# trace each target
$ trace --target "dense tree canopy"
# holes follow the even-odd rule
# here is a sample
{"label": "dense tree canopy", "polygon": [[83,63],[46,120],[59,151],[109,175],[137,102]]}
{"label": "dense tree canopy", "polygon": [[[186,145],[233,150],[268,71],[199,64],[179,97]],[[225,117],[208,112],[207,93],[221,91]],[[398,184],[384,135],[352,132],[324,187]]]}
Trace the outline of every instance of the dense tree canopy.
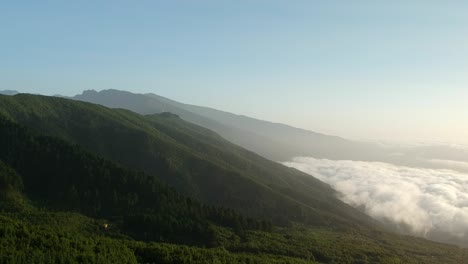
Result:
{"label": "dense tree canopy", "polygon": [[[359,214],[341,203],[334,203],[323,184],[304,178],[302,174],[268,162],[219,138],[216,134],[199,127],[191,125],[172,115],[152,116],[139,116],[126,111],[112,110],[82,103],[71,103],[64,99],[27,96],[22,103],[4,100],[0,95],[0,263],[318,263],[463,263],[468,257],[466,250],[417,238],[394,235],[371,228],[367,222],[359,223]],[[211,190],[214,194],[204,194],[202,203],[194,196]],[[178,191],[193,189],[192,198]],[[206,202],[208,197],[222,201]],[[317,190],[312,194],[306,195],[306,190]],[[110,153],[126,151],[119,156]],[[307,187],[296,189],[301,184]]]}

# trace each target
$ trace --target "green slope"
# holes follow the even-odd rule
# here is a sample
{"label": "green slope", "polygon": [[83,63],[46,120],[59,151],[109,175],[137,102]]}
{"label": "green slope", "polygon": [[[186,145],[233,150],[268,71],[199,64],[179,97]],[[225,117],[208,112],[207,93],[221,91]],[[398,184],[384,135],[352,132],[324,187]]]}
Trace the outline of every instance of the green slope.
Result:
{"label": "green slope", "polygon": [[[11,159],[7,159],[25,173],[21,175],[8,165],[0,160],[0,263],[171,263],[314,263],[311,253],[289,257],[279,250],[265,252],[256,257],[246,250],[241,250],[240,238],[236,234],[237,229],[254,220],[243,218],[231,211],[209,208],[208,211],[230,213],[230,218],[235,215],[243,224],[233,229],[219,226],[211,226],[210,237],[185,230],[184,239],[175,244],[162,243],[160,238],[154,239],[155,235],[160,235],[156,230],[164,227],[166,235],[170,235],[168,227],[162,221],[150,223],[141,221],[137,226],[145,228],[145,241],[132,240],[142,238],[125,228],[125,221],[121,222],[117,218],[125,219],[132,211],[121,211],[110,219],[91,218],[69,210],[76,209],[76,201],[84,202],[78,198],[73,201],[65,199],[49,199],[50,188],[27,187],[36,178],[42,178],[45,185],[58,185],[48,175],[44,175],[40,168],[48,167],[48,173],[59,174],[63,179],[73,180],[69,174],[63,173],[63,166],[54,166],[58,160],[65,159],[71,160],[65,166],[74,162],[89,169],[93,168],[105,171],[112,164],[104,161],[95,165],[87,153],[73,146],[65,147],[75,150],[71,153],[63,150],[63,142],[49,138],[47,144],[50,148],[56,142],[59,146],[53,150],[55,155],[44,155],[39,164],[30,164],[35,157],[28,155],[35,153],[25,151],[24,147],[34,149],[38,146],[47,149],[41,142],[43,138],[26,135],[29,139],[25,141],[22,129],[1,122],[1,136],[10,140],[10,145],[18,146],[17,150],[8,147]],[[185,208],[180,206],[182,202],[174,196],[172,191],[160,186],[158,193],[153,194],[162,198],[180,213],[176,219],[179,223],[170,229],[171,234],[177,234],[177,230],[194,220],[180,217]],[[152,204],[146,209],[157,208],[151,215],[160,218],[175,217],[160,202],[140,194],[139,198]],[[211,244],[222,245],[224,240],[219,233],[235,239],[229,243],[237,245],[231,252],[223,248],[211,248],[189,247],[180,244],[192,243],[195,238],[204,247]],[[93,199],[105,202],[109,198],[105,191],[105,187],[97,185],[94,189],[101,194]],[[191,201],[190,217],[196,219],[200,217],[196,210],[197,202]],[[93,174],[94,181],[106,181],[106,173]],[[21,152],[24,157],[21,161],[12,161],[15,152]],[[61,207],[69,207],[68,211],[52,211],[59,203]],[[25,167],[32,165],[35,172],[32,176]],[[121,200],[120,204],[107,204],[117,208],[127,203]],[[116,167],[113,176],[119,178],[120,168]],[[58,186],[53,191],[60,193],[65,186]],[[103,223],[110,224],[107,229],[102,229]],[[79,210],[84,212],[88,211],[84,205]],[[80,173],[83,179],[90,175]],[[107,183],[112,187],[120,189],[112,183]],[[2,160],[7,151],[2,151]],[[242,232],[251,233],[248,228]],[[143,180],[140,185],[148,184]],[[34,205],[41,205],[40,210]],[[78,193],[84,189],[77,188]],[[23,191],[23,180],[26,186]],[[31,202],[25,195],[31,197]],[[48,198],[44,204],[44,197]]]}
{"label": "green slope", "polygon": [[[65,128],[73,124],[72,120],[60,119],[68,125],[55,124],[54,119],[73,109],[93,120],[95,134],[104,120],[119,120],[128,126],[142,127],[128,111],[109,111],[105,108],[79,103],[77,107],[63,99],[20,95],[13,99],[0,98],[3,105],[0,124],[0,263],[266,263],[464,263],[468,252],[459,248],[410,237],[390,234],[365,228],[354,220],[343,222],[336,219],[344,210],[324,212],[326,220],[330,221],[330,227],[325,227],[322,221],[314,227],[302,224],[293,224],[287,227],[270,227],[267,222],[245,217],[231,210],[207,206],[179,194],[152,176],[145,173],[127,169],[57,137],[42,135],[54,124],[63,137],[70,136]],[[178,146],[170,145],[182,156],[184,149],[200,160],[236,173],[244,172],[251,182],[265,181],[260,174],[270,162],[258,160],[258,156],[230,144],[208,130],[189,124],[170,114],[142,117],[146,126],[157,131],[165,142],[177,142]],[[270,186],[260,182],[257,188],[276,189],[275,184],[296,184],[294,180],[281,181],[271,174]],[[43,121],[43,130],[32,130],[11,120],[15,117],[25,123]],[[260,163],[258,168],[247,169],[252,159]],[[272,167],[282,175],[283,166]],[[105,222],[111,225],[108,229],[101,228]],[[171,176],[180,177],[176,169]],[[113,126],[121,133],[122,126]],[[317,192],[324,186],[316,184]],[[282,200],[289,196],[279,193]],[[226,147],[232,149],[227,153],[223,152]],[[289,198],[292,203],[298,203],[296,199]],[[310,207],[300,205],[303,211]],[[330,228],[344,225],[348,228]],[[108,118],[96,118],[99,114]],[[109,138],[116,137],[110,132]]]}
{"label": "green slope", "polygon": [[0,171],[5,176],[0,177],[0,187],[7,193],[9,189],[21,190],[23,186],[26,194],[40,204],[49,208],[65,210],[76,210],[90,216],[113,219],[118,228],[139,239],[199,243],[206,244],[212,234],[210,223],[241,230],[254,229],[268,229],[272,225],[267,222],[244,218],[231,210],[203,206],[197,202],[182,196],[153,177],[140,172],[131,171],[96,156],[56,138],[34,135],[24,128],[9,121],[0,119],[0,166],[2,160],[22,176],[21,178],[13,171],[6,169]]}
{"label": "green slope", "polygon": [[208,203],[233,208],[255,217],[265,217],[278,224],[288,224],[291,220],[320,226],[341,227],[366,227],[373,222],[370,218],[338,200],[330,187],[304,173],[267,160],[230,143],[211,132],[170,115],[161,115],[143,116],[129,111],[111,109],[96,105],[60,98],[30,95],[0,96],[0,114],[21,124],[31,127],[44,134],[61,137],[71,142],[77,143],[98,154],[129,167],[142,170],[163,180],[184,194]]}
{"label": "green slope", "polygon": [[[39,201],[31,202],[22,193],[21,181],[28,185],[29,177],[24,177],[4,163],[0,161],[0,178],[2,182],[0,194],[0,263],[168,263],[278,263],[350,263],[381,263],[385,264],[396,263],[465,263],[467,251],[454,247],[409,237],[392,235],[379,232],[362,233],[352,232],[341,232],[297,226],[285,229],[277,228],[270,232],[247,230],[240,237],[230,228],[220,227],[213,229],[216,235],[209,240],[215,239],[217,247],[197,247],[157,242],[145,242],[132,239],[132,234],[117,228],[118,224],[111,219],[91,218],[75,212],[51,211],[52,204],[45,205]],[[102,223],[110,223],[110,229],[101,229]],[[55,152],[60,156],[68,156],[67,152]],[[95,178],[105,178],[105,175],[97,174]],[[53,167],[53,162],[41,165]],[[35,204],[42,204],[41,209],[37,209]],[[23,192],[28,193],[27,187]],[[37,177],[44,176],[37,173]]]}

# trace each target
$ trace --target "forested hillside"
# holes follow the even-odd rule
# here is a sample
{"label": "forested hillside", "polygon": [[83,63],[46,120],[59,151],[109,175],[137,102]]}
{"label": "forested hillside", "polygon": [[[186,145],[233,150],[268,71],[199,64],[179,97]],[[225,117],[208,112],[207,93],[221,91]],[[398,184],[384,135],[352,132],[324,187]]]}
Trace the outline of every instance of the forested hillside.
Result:
{"label": "forested hillside", "polygon": [[41,136],[33,136],[23,128],[6,120],[0,120],[0,159],[11,166],[22,176],[21,178],[14,173],[6,173],[4,178],[0,178],[6,187],[19,189],[23,187],[28,195],[36,201],[55,209],[66,210],[76,210],[92,217],[105,217],[119,223],[119,228],[135,237],[146,240],[177,241],[181,242],[206,243],[211,235],[209,227],[209,222],[233,228],[241,232],[248,229],[260,229],[267,230],[271,228],[270,222],[244,218],[232,210],[206,206],[180,195],[157,179],[146,174],[125,169],[113,163],[88,153],[77,146],[72,146],[59,139]]}
{"label": "forested hillside", "polygon": [[108,108],[96,105],[60,98],[19,94],[15,96],[0,96],[0,115],[20,124],[30,127],[43,134],[54,136],[76,143],[97,154],[134,169],[142,170],[157,177],[182,193],[212,205],[223,206],[239,210],[250,216],[271,219],[275,224],[286,225],[293,221],[321,226],[345,227],[361,227],[366,228],[374,224],[373,220],[337,199],[334,191],[327,185],[306,174],[268,160],[228,142],[212,132],[184,121],[173,115],[167,114],[144,116],[125,110]]}
{"label": "forested hillside", "polygon": [[266,263],[463,263],[468,255],[466,250],[413,237],[396,235],[377,230],[371,220],[337,200],[328,186],[304,174],[269,161],[224,140],[213,132],[186,122],[172,114],[142,116],[123,110],[113,110],[103,107],[64,99],[29,95],[18,95],[13,97],[0,96],[0,263]]}

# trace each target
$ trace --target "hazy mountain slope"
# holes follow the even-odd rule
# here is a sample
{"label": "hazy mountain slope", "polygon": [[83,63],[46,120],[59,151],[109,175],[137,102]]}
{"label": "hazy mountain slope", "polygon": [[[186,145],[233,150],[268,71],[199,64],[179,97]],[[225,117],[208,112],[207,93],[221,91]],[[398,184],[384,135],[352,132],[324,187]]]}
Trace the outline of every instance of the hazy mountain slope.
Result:
{"label": "hazy mountain slope", "polygon": [[[234,143],[275,161],[286,161],[298,156],[311,156],[317,158],[356,160],[386,162],[403,166],[451,169],[468,172],[468,151],[458,147],[446,146],[413,146],[406,147],[354,141],[304,130],[281,124],[264,121],[244,116],[237,115],[210,108],[184,104],[153,94],[135,94],[123,91],[113,90],[105,90],[100,92],[88,91],[73,98],[112,107],[129,109],[133,111],[145,114],[158,113],[165,111],[176,113],[183,119],[190,122],[210,129],[218,133],[223,137]],[[466,162],[467,164],[454,163],[450,160]]]}
{"label": "hazy mountain slope", "polygon": [[254,151],[260,154],[272,154],[264,156],[268,157],[284,157],[284,150],[279,151],[278,144],[279,143],[259,135],[251,131],[245,131],[234,126],[216,121],[212,119],[181,108],[177,102],[161,97],[154,95],[149,96],[141,94],[136,94],[124,91],[114,90],[105,90],[98,92],[91,90],[82,92],[84,93],[71,98],[73,99],[98,104],[113,108],[121,108],[130,110],[142,114],[152,114],[166,112],[170,112],[176,114],[186,121],[208,128],[234,143],[242,146],[247,149]]}
{"label": "hazy mountain slope", "polygon": [[172,115],[165,115],[145,117],[126,110],[115,110],[96,105],[60,98],[19,94],[15,96],[0,96],[0,114],[21,124],[34,128],[42,133],[59,137],[82,145],[98,154],[135,169],[140,169],[158,177],[176,188],[183,193],[209,203],[238,209],[252,216],[267,217],[277,223],[296,221],[323,226],[366,226],[374,221],[337,199],[333,190],[328,186],[308,175],[267,160],[232,144],[211,132],[186,122]]}
{"label": "hazy mountain slope", "polygon": [[220,130],[224,126],[210,119],[183,109],[163,101],[155,101],[154,99],[144,95],[131,93],[130,92],[114,90],[106,90],[99,92],[89,90],[83,92],[83,94],[75,96],[72,99],[103,105],[112,108],[121,108],[131,110],[131,111],[145,115],[158,113],[169,112],[176,114],[186,120],[191,120],[196,121],[194,123],[207,127],[219,127]]}
{"label": "hazy mountain slope", "polygon": [[[368,143],[352,141],[338,137],[318,133],[278,123],[270,122],[206,107],[180,103],[154,94],[145,94],[148,96],[166,104],[170,104],[177,107],[216,121],[223,125],[235,128],[233,131],[223,131],[222,136],[233,142],[256,152],[268,158],[279,161],[283,160],[287,160],[297,156],[313,156],[317,158],[340,159],[366,159],[383,157],[384,153],[376,145]],[[258,138],[253,138],[249,133],[255,134]]]}
{"label": "hazy mountain slope", "polygon": [[4,91],[0,91],[0,94],[5,95],[15,95],[19,93],[18,91],[14,90],[2,90]]}
{"label": "hazy mountain slope", "polygon": [[232,142],[270,159],[278,161],[288,160],[293,157],[311,155],[319,158],[342,159],[352,158],[357,159],[365,159],[374,158],[382,154],[376,150],[374,145],[350,141],[338,137],[325,135],[276,123],[269,122],[205,107],[184,104],[153,94],[134,94],[129,92],[114,90],[104,90],[100,92],[86,91],[81,95],[77,95],[73,99],[95,103],[114,108],[125,108],[143,114],[149,114],[165,112],[171,112],[177,114],[183,119],[190,122],[211,129]]}

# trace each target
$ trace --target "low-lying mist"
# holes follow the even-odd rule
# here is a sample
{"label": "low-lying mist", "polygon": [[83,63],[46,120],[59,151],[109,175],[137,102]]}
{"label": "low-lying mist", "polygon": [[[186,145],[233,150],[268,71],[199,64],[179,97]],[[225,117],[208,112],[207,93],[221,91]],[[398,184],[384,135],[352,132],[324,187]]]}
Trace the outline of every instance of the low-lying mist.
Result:
{"label": "low-lying mist", "polygon": [[468,245],[468,175],[454,170],[443,170],[398,166],[386,163],[339,160],[318,159],[307,157],[299,157],[283,164],[305,172],[329,184],[340,193],[341,198],[344,202],[361,209],[369,215],[404,233],[420,236],[439,241]]}

